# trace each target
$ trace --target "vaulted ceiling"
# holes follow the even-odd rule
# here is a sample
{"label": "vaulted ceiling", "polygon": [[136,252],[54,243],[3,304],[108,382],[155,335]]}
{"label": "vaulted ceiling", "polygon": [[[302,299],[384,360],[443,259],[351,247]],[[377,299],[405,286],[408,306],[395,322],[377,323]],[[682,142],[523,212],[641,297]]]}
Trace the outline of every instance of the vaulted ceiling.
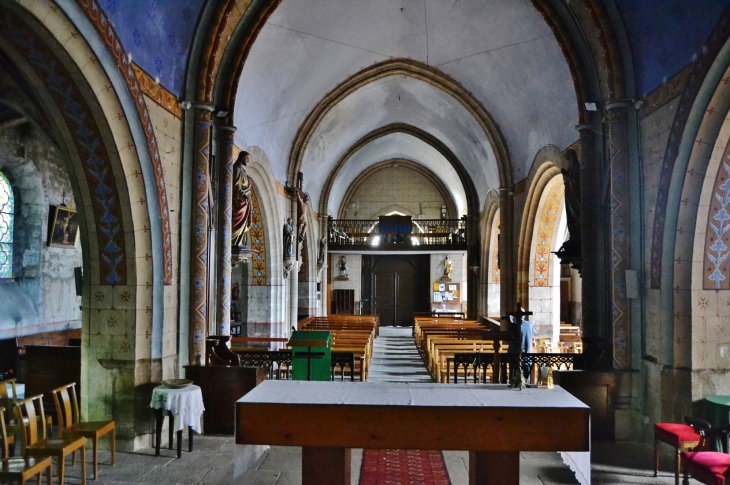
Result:
{"label": "vaulted ceiling", "polygon": [[[314,0],[306,2],[284,1],[272,15],[258,37],[245,63],[238,90],[234,124],[238,127],[235,140],[240,147],[257,146],[266,152],[278,181],[287,182],[290,155],[298,130],[314,107],[332,90],[368,66],[390,59],[409,59],[440,71],[475,98],[491,116],[507,145],[513,180],[525,178],[536,152],[548,143],[564,149],[576,139],[575,125],[579,122],[576,98],[568,66],[549,27],[529,2],[509,0],[411,1],[375,0],[352,2],[333,0]],[[424,80],[403,75],[375,78],[337,101],[313,130],[304,152],[300,169],[305,175],[305,188],[317,206],[325,179],[351,146],[367,134],[386,125],[401,123],[423,130],[444,144],[459,159],[479,195],[481,205],[488,190],[500,186],[499,169],[494,146],[473,113],[446,91]],[[443,181],[454,180],[454,168],[404,136],[379,139],[377,148],[362,151],[371,158],[355,157],[343,169],[338,179],[346,184],[367,166],[393,154],[429,166]],[[457,201],[465,189],[451,182],[448,186]],[[338,196],[329,200],[328,209],[337,212]]]}

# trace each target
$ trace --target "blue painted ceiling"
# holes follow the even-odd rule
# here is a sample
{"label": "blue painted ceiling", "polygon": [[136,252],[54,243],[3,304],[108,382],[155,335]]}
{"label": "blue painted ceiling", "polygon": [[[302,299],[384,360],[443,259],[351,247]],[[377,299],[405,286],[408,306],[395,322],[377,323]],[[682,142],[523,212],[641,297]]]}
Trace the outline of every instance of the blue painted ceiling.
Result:
{"label": "blue painted ceiling", "polygon": [[700,53],[716,23],[728,4],[728,0],[615,0],[624,22],[631,46],[636,74],[637,95],[642,96],[648,94],[681,70],[692,61],[694,56]]}
{"label": "blue painted ceiling", "polygon": [[[699,53],[720,16],[730,0],[615,0],[624,22],[631,46],[636,70],[637,94],[641,95],[648,94],[691,62],[694,56]],[[185,70],[194,32],[202,8],[206,0],[97,0],[110,18],[127,52],[132,53],[133,61],[153,77],[157,77],[162,85],[176,95],[180,95],[184,85]]]}
{"label": "blue painted ceiling", "polygon": [[185,71],[195,29],[205,0],[97,0],[110,19],[127,53],[131,53],[133,61],[151,76],[159,79],[159,83],[173,93],[179,96],[183,91]]}

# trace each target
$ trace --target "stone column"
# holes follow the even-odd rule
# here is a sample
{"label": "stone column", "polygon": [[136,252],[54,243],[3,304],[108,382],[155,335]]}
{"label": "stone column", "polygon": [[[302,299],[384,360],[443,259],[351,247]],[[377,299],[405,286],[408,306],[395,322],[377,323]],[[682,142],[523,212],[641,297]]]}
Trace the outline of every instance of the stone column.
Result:
{"label": "stone column", "polygon": [[191,220],[193,240],[191,246],[190,285],[190,352],[189,357],[191,365],[204,365],[205,341],[209,315],[208,308],[207,292],[209,285],[207,274],[207,268],[209,263],[208,250],[208,223],[210,215],[209,202],[210,145],[211,123],[213,107],[205,104],[194,104],[194,138],[192,204],[192,214]]}
{"label": "stone column", "polygon": [[466,219],[467,249],[466,267],[467,293],[467,318],[476,319],[479,313],[479,278],[477,273],[471,270],[471,266],[479,264],[480,256],[480,241],[479,224],[477,216],[469,214]]}
{"label": "stone column", "polygon": [[595,152],[595,127],[591,125],[579,125],[575,128],[579,133],[579,139],[578,156],[580,163],[582,215],[581,219],[582,267],[581,271],[582,283],[582,299],[581,316],[582,336],[590,338],[597,338],[604,337],[605,333],[598,327],[600,320],[600,315],[598,298],[599,290],[598,278],[600,261],[597,250],[599,246],[598,240],[599,226],[602,219],[596,209],[596,202],[600,200],[601,191],[597,176],[601,173]]}
{"label": "stone column", "polygon": [[219,151],[219,162],[220,172],[218,204],[217,251],[217,313],[217,335],[230,335],[231,280],[232,266],[231,244],[232,224],[232,191],[234,158],[233,157],[233,141],[236,128],[231,126],[219,127],[220,136]]}
{"label": "stone column", "polygon": [[[499,259],[500,265],[500,316],[505,315],[515,309],[516,303],[517,278],[516,261],[517,252],[514,223],[514,195],[513,188],[499,187],[500,219]],[[502,319],[501,324],[502,330],[507,330],[508,321]]]}
{"label": "stone column", "polygon": [[631,104],[627,101],[621,100],[606,104],[607,117],[607,151],[610,174],[610,233],[608,237],[610,252],[609,264],[612,300],[611,317],[612,321],[613,365],[615,369],[628,370],[631,366],[630,303],[626,294],[626,270],[630,268],[630,249],[629,238],[630,230],[628,132],[627,121],[628,109]]}

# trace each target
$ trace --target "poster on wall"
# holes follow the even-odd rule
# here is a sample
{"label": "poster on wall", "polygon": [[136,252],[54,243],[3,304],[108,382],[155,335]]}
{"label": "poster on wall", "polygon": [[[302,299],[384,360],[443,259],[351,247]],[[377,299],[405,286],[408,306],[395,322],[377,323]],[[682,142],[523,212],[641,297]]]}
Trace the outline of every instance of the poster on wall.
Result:
{"label": "poster on wall", "polygon": [[48,246],[52,247],[71,248],[75,247],[78,236],[79,228],[79,216],[75,210],[64,206],[51,206],[49,212]]}
{"label": "poster on wall", "polygon": [[436,303],[442,303],[442,296],[441,292],[435,291],[437,292],[433,292],[433,302]]}

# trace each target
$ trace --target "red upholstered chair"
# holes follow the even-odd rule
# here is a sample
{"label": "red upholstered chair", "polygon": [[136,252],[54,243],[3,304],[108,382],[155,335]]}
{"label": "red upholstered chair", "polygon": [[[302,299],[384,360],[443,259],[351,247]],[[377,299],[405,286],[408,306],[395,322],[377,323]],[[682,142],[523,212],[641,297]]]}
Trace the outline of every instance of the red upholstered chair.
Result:
{"label": "red upholstered chair", "polygon": [[[704,484],[711,485],[724,485],[730,482],[730,455],[722,452],[710,451],[693,451],[689,452],[681,452],[680,458],[684,472],[682,485],[689,485],[689,476]],[[695,450],[706,450],[707,445],[713,438],[720,437],[727,443],[727,435],[730,426],[711,429],[709,423],[699,420],[688,421],[701,437],[701,441]]]}
{"label": "red upholstered chair", "polygon": [[[674,447],[675,451],[675,484],[679,485],[679,480],[681,463],[680,452],[693,450],[699,446],[701,441],[701,436],[693,427],[688,424],[670,423],[656,423],[654,427],[654,477],[658,476],[659,457],[658,450],[658,445],[660,441]],[[686,417],[685,421],[691,418]]]}

